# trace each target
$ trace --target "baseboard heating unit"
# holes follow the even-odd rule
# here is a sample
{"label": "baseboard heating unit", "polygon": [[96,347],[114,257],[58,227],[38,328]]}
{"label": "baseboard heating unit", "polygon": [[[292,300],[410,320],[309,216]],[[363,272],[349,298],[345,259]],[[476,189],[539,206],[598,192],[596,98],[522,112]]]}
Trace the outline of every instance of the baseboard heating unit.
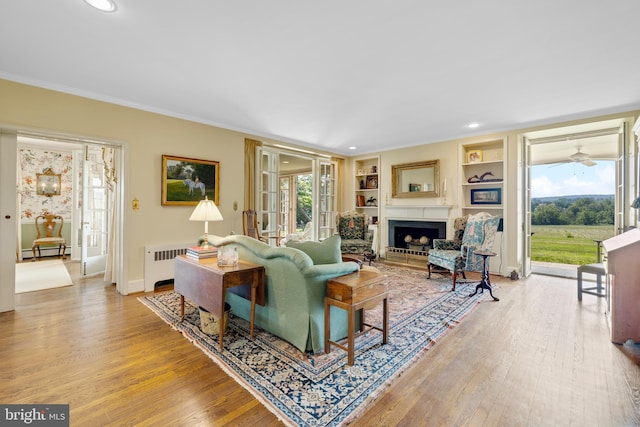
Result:
{"label": "baseboard heating unit", "polygon": [[176,256],[185,254],[188,248],[194,245],[193,241],[188,243],[182,243],[155,245],[149,245],[145,246],[144,274],[144,288],[146,292],[153,291],[156,286],[163,285],[172,282],[174,277],[174,260]]}

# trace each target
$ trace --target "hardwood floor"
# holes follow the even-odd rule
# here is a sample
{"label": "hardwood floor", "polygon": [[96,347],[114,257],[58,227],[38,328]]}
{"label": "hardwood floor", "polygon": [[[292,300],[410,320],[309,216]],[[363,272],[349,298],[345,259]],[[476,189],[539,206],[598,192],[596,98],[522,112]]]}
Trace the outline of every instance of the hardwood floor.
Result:
{"label": "hardwood floor", "polygon": [[[577,300],[575,281],[534,275],[530,279],[512,282],[502,278],[497,292],[500,302],[484,302],[441,342],[421,357],[420,361],[398,379],[352,424],[359,426],[468,425],[501,426],[582,425],[617,426],[640,425],[640,374],[638,345],[616,346],[609,341],[609,329],[603,312],[605,301],[586,294],[581,305]],[[0,314],[0,385],[0,403],[70,403],[71,425],[94,426],[101,425],[281,425],[278,419],[199,350],[138,301],[136,295],[122,296],[100,278],[79,279],[76,265],[68,263],[75,286],[16,295],[16,311]]]}

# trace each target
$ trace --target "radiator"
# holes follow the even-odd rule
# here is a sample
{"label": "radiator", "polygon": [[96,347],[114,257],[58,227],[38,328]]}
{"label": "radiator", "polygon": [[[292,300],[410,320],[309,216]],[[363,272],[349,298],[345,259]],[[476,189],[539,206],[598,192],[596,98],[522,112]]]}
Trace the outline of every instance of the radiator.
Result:
{"label": "radiator", "polygon": [[156,245],[151,245],[145,246],[144,277],[144,289],[148,292],[153,290],[158,283],[162,284],[168,281],[172,281],[174,277],[174,258],[179,255],[185,254],[188,247],[193,246],[193,242],[188,243],[183,243]]}

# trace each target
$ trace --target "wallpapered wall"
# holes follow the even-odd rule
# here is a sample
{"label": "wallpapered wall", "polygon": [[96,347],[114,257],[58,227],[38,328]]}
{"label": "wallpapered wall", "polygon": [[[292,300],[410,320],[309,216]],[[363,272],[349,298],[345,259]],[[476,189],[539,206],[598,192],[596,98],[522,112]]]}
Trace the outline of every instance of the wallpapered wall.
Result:
{"label": "wallpapered wall", "polygon": [[[73,176],[71,152],[63,152],[47,151],[30,148],[20,148],[19,153],[19,161],[20,185],[19,192],[21,196],[20,203],[20,219],[22,223],[35,221],[35,217],[41,214],[52,213],[61,215],[66,222],[72,220],[72,189]],[[61,194],[49,197],[36,194],[36,173],[42,173],[46,168],[50,168],[57,174],[61,174]]]}

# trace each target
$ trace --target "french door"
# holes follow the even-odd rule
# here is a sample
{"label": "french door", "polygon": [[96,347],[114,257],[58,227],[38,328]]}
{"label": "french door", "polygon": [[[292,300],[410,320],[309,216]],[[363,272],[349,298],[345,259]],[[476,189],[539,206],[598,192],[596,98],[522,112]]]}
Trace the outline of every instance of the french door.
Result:
{"label": "french door", "polygon": [[337,202],[336,164],[327,159],[318,159],[319,169],[317,182],[318,188],[316,192],[318,201],[317,206],[316,236],[321,240],[329,237],[335,233],[335,219],[337,211],[336,200]]}
{"label": "french door", "polygon": [[105,269],[107,256],[107,246],[109,239],[111,211],[113,205],[112,194],[106,182],[104,166],[102,159],[102,148],[85,144],[84,150],[74,152],[74,163],[78,170],[82,170],[82,174],[76,175],[74,186],[75,191],[74,198],[75,202],[74,215],[75,222],[72,252],[72,257],[76,259],[80,258],[82,274],[88,276],[103,273]]}
{"label": "french door", "polygon": [[[256,175],[258,181],[256,187],[256,210],[258,214],[261,235],[270,236],[278,235],[283,237],[296,229],[296,217],[294,208],[297,204],[297,185],[295,181],[280,175],[280,156],[284,151],[269,147],[258,147],[256,167],[258,168]],[[312,210],[307,216],[313,225],[313,235],[315,239],[324,239],[333,234],[335,229],[336,199],[336,164],[327,158],[308,156],[311,166]]]}

